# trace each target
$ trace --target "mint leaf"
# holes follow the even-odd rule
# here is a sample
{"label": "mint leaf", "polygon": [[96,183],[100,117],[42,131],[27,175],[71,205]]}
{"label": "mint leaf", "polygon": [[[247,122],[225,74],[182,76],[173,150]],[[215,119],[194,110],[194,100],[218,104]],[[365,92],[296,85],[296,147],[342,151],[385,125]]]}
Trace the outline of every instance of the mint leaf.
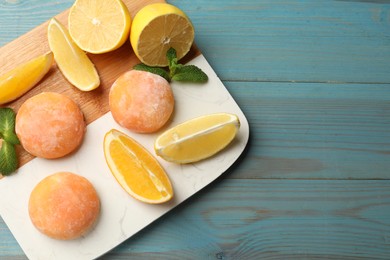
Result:
{"label": "mint leaf", "polygon": [[142,63],[138,64],[133,67],[135,70],[145,71],[153,73],[158,75],[164,78],[169,82],[170,82],[170,77],[168,72],[164,69],[160,67],[151,67]]}
{"label": "mint leaf", "polygon": [[13,132],[14,132],[15,126],[15,118],[16,116],[14,111],[10,108],[0,108],[0,133]]}
{"label": "mint leaf", "polygon": [[174,48],[171,48],[167,51],[166,56],[168,60],[168,67],[169,73],[161,67],[153,67],[146,65],[142,63],[134,66],[133,68],[137,70],[147,71],[161,76],[165,78],[169,82],[172,80],[183,82],[188,82],[203,83],[208,81],[208,76],[201,69],[194,65],[185,65],[178,63],[176,51]]}
{"label": "mint leaf", "polygon": [[5,141],[3,141],[1,145],[0,152],[0,173],[5,176],[9,175],[16,170],[18,166],[18,162],[17,157],[15,146]]}
{"label": "mint leaf", "polygon": [[168,64],[170,71],[175,67],[178,63],[176,51],[175,49],[171,47],[167,52],[166,56],[168,60]]}
{"label": "mint leaf", "polygon": [[207,82],[208,78],[208,77],[201,69],[194,65],[186,65],[176,70],[176,74],[172,77],[172,80],[184,82],[188,82],[201,83]]}
{"label": "mint leaf", "polygon": [[172,79],[175,74],[176,74],[177,70],[184,66],[183,65],[178,63],[178,61],[176,51],[175,49],[171,47],[167,52],[166,56],[168,60],[168,65],[170,73],[169,74]]}
{"label": "mint leaf", "polygon": [[4,140],[5,141],[11,144],[15,145],[20,144],[20,142],[18,137],[14,132],[8,131],[10,132],[6,132],[1,135]]}
{"label": "mint leaf", "polygon": [[19,139],[15,133],[15,121],[16,115],[14,111],[10,108],[0,108],[0,139],[3,139],[1,143],[0,154],[0,173],[3,175],[9,175],[17,169],[18,165],[18,161],[16,152],[15,145],[20,143]]}

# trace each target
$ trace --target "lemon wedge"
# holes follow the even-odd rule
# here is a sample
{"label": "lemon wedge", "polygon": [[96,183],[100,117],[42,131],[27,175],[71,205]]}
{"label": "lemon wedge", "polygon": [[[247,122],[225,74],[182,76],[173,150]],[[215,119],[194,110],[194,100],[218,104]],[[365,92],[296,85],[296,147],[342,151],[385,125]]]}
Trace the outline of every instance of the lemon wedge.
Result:
{"label": "lemon wedge", "polygon": [[124,190],[136,199],[146,203],[157,204],[165,202],[169,200],[173,197],[173,190],[169,179],[164,170],[153,155],[147,151],[144,147],[128,136],[121,132],[115,129],[113,129],[106,133],[104,140],[104,153],[106,161],[113,175]]}
{"label": "lemon wedge", "polygon": [[67,29],[59,22],[54,18],[52,18],[49,23],[48,28],[48,39],[50,48],[54,55],[54,58],[58,67],[66,79],[74,86],[83,91],[89,91],[97,88],[100,84],[99,76],[94,65],[83,50],[80,49],[72,40]]}
{"label": "lemon wedge", "polygon": [[236,115],[227,113],[217,113],[199,117],[189,120],[170,129],[160,135],[155,142],[154,148],[157,155],[168,161],[182,164],[196,162],[210,157],[225,148],[235,137],[239,129],[240,125],[239,119]]}
{"label": "lemon wedge", "polygon": [[189,52],[194,40],[194,29],[191,22],[184,12],[175,6],[165,3],[157,3],[147,5],[137,12],[133,20],[130,33],[130,38],[131,44],[136,55],[144,64],[151,66],[168,66],[168,61],[166,55],[168,50],[172,47],[176,50],[178,60],[185,56]]}
{"label": "lemon wedge", "polygon": [[68,24],[69,32],[72,38],[79,47],[85,51],[96,54],[105,53],[116,49],[123,45],[128,38],[131,24],[131,18],[128,10],[125,4],[120,0],[76,0],[70,10],[68,18]]}
{"label": "lemon wedge", "polygon": [[53,55],[52,51],[47,53],[39,56],[18,66],[12,70],[0,76],[0,105],[10,102],[18,98],[24,94],[36,85],[46,74],[49,70],[53,62]]}

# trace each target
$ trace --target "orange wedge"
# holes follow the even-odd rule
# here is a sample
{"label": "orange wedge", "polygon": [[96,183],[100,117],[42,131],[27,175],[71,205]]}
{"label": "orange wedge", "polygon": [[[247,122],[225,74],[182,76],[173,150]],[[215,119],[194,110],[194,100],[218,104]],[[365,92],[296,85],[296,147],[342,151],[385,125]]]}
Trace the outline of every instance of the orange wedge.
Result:
{"label": "orange wedge", "polygon": [[112,173],[124,190],[136,199],[146,203],[157,204],[165,202],[169,200],[173,197],[173,190],[169,179],[164,170],[152,154],[149,153],[145,148],[130,137],[119,131],[114,129],[113,129],[106,133],[104,140],[104,152],[106,161]]}

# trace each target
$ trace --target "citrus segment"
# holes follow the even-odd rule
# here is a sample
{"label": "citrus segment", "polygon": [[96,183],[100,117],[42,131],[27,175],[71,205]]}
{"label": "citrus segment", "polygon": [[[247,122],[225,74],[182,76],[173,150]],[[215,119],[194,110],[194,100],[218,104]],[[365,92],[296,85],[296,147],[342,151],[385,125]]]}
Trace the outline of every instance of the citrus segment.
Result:
{"label": "citrus segment", "polygon": [[168,66],[168,61],[166,55],[168,49],[172,47],[176,50],[178,59],[180,59],[186,55],[191,47],[194,40],[194,29],[192,23],[183,11],[172,5],[164,3],[156,3],[145,6],[134,17],[131,29],[130,40],[135,53],[140,60],[142,62],[150,66]]}
{"label": "citrus segment", "polygon": [[100,82],[99,76],[93,64],[84,51],[79,48],[72,40],[67,29],[54,18],[50,22],[48,28],[48,39],[50,48],[54,54],[54,58],[60,70],[66,79],[74,86],[83,91],[89,91],[95,89],[99,86]]}
{"label": "citrus segment", "polygon": [[10,102],[18,98],[24,94],[36,85],[46,74],[49,70],[53,62],[53,52],[48,52],[18,66],[12,70],[0,76],[0,105]]}
{"label": "citrus segment", "polygon": [[170,129],[160,135],[155,142],[155,152],[165,160],[177,163],[189,163],[199,161],[215,154],[224,148],[233,140],[237,133],[240,126],[239,118],[235,115],[226,113],[217,113],[203,116],[189,120]]}
{"label": "citrus segment", "polygon": [[128,38],[131,24],[131,20],[129,12],[125,4],[120,0],[77,0],[73,5],[70,10],[68,18],[68,24],[69,32],[72,38],[79,47],[85,51],[96,54],[101,53],[105,53],[119,48]]}
{"label": "citrus segment", "polygon": [[154,204],[166,202],[173,197],[173,190],[169,179],[164,170],[155,158],[142,146],[133,139],[118,130],[113,129],[106,134],[104,140],[104,152],[107,163],[112,173],[123,189],[135,198],[141,201]]}

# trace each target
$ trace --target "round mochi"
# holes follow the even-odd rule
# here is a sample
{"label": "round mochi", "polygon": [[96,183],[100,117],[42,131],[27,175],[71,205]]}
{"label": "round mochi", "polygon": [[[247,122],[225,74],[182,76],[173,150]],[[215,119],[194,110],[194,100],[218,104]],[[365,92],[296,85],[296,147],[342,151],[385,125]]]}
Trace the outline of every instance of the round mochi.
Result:
{"label": "round mochi", "polygon": [[63,94],[48,92],[44,92],[32,97],[24,102],[17,113],[15,129],[16,133],[19,138],[22,145],[26,151],[35,156],[49,159],[60,158],[74,151],[82,142],[86,129],[86,125],[83,114],[77,104],[72,100]]}
{"label": "round mochi", "polygon": [[160,76],[149,72],[133,70],[131,70],[121,75],[113,84],[110,90],[109,97],[109,104],[113,117],[118,124],[130,130],[140,133],[150,133],[158,131],[170,118],[174,108],[174,96],[169,82]]}
{"label": "round mochi", "polygon": [[94,226],[98,218],[100,211],[100,201],[96,191],[91,183],[84,177],[68,172],[59,172],[45,178],[37,184],[31,193],[28,207],[30,218],[33,224],[39,231],[48,236],[55,239],[66,240],[76,239],[88,233]]}

